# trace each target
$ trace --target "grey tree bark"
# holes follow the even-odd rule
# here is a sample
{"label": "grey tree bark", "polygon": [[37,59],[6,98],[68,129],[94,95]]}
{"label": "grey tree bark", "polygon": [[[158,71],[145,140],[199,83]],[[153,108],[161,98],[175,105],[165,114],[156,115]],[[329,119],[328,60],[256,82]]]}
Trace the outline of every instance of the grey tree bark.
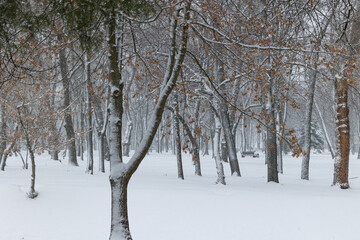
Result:
{"label": "grey tree bark", "polygon": [[301,179],[305,180],[309,180],[309,167],[311,148],[311,127],[312,113],[313,105],[315,90],[317,74],[317,62],[319,58],[319,54],[315,52],[315,56],[313,59],[313,64],[314,70],[311,70],[310,84],[308,93],[308,97],[306,105],[305,120],[304,118],[305,123],[304,138],[304,150],[305,154],[302,159],[301,178]]}
{"label": "grey tree bark", "polygon": [[92,104],[92,94],[93,94],[91,78],[91,72],[90,57],[86,52],[85,54],[84,67],[85,75],[87,86],[87,92],[86,90],[87,97],[86,101],[87,109],[87,140],[87,165],[86,172],[90,174],[93,174],[94,163],[93,152],[93,130],[92,111],[93,113]]}
{"label": "grey tree bark", "polygon": [[273,92],[273,80],[270,75],[270,81],[267,87],[266,111],[267,119],[267,128],[266,133],[267,131],[266,138],[266,152],[267,174],[267,182],[274,182],[278,183],[279,181],[278,177],[277,156],[277,147],[275,115],[274,103]]}
{"label": "grey tree bark", "polygon": [[182,152],[181,146],[181,142],[180,125],[178,116],[179,114],[179,109],[178,98],[177,94],[174,95],[175,113],[173,114],[174,118],[174,119],[175,140],[176,152],[177,160],[178,178],[183,179],[184,179],[183,167],[182,163],[182,159],[181,150]]}
{"label": "grey tree bark", "polygon": [[[77,158],[76,154],[75,135],[72,118],[71,113],[71,107],[70,84],[70,80],[68,70],[65,48],[61,47],[59,50],[60,66],[60,73],[64,90],[64,98],[63,107],[65,110],[65,126],[67,143],[69,164],[74,166],[78,166]],[[60,43],[63,38],[62,34],[58,34],[57,38]]]}
{"label": "grey tree bark", "polygon": [[[235,141],[235,137],[232,133],[232,128],[230,122],[228,110],[228,106],[227,105],[222,98],[220,100],[219,98],[220,104],[218,104],[219,109],[217,109],[217,112],[219,112],[220,117],[226,143],[228,154],[231,172],[231,175],[241,176],[240,169],[236,152]],[[222,83],[224,80],[224,67],[223,63],[219,60],[217,60],[216,63],[216,70],[215,79],[218,84]],[[221,92],[222,96],[226,98],[226,94],[223,92]]]}
{"label": "grey tree bark", "polygon": [[4,106],[0,105],[1,122],[0,129],[0,163],[2,162],[2,158],[5,150],[6,150],[6,142],[7,144],[6,137],[6,126],[5,111]]}

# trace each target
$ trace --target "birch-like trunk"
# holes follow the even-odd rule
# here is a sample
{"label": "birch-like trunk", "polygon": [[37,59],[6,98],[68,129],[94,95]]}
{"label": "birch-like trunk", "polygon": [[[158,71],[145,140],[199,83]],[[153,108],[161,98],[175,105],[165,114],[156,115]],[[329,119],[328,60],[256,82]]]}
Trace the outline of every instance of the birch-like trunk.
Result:
{"label": "birch-like trunk", "polygon": [[216,184],[220,183],[224,185],[226,185],[224,172],[223,165],[221,160],[220,151],[220,145],[221,129],[221,125],[220,120],[215,114],[215,124],[216,128],[215,129],[214,146],[214,150],[215,160],[217,172],[217,177]]}

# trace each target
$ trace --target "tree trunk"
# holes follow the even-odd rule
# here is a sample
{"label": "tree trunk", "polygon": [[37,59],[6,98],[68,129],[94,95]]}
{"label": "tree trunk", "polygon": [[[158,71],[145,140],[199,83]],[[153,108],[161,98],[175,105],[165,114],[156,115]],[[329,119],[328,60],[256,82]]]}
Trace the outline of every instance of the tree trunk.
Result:
{"label": "tree trunk", "polygon": [[181,142],[179,118],[178,119],[179,111],[178,98],[177,94],[174,95],[175,109],[175,113],[173,113],[174,118],[175,136],[176,153],[177,159],[178,177],[178,178],[183,179],[184,179],[183,167],[182,163],[181,146]]}
{"label": "tree trunk", "polygon": [[105,139],[105,134],[100,133],[98,136],[99,136],[99,142],[98,140],[99,146],[99,171],[101,172],[105,172]]}
{"label": "tree trunk", "polygon": [[133,128],[133,123],[130,118],[128,118],[127,125],[126,129],[125,134],[123,145],[123,156],[125,156],[129,157],[130,151],[130,147],[131,139]]}
{"label": "tree trunk", "polygon": [[219,103],[220,107],[219,111],[221,119],[222,127],[224,131],[224,135],[226,143],[228,154],[231,172],[231,175],[240,176],[241,176],[240,169],[237,156],[235,144],[235,137],[232,135],[229,121],[229,117],[227,109],[228,109],[226,104],[220,104]]}
{"label": "tree trunk", "polygon": [[348,95],[349,81],[354,80],[358,64],[357,62],[358,58],[358,53],[360,49],[360,25],[359,2],[356,2],[354,12],[353,21],[351,25],[351,29],[350,36],[346,44],[348,44],[348,54],[352,58],[347,58],[342,71],[343,76],[336,76],[335,79],[336,103],[337,103],[336,110],[336,119],[337,141],[339,145],[339,154],[338,158],[335,158],[334,183],[339,183],[341,189],[346,189],[350,188],[348,180],[349,164],[350,140],[350,127],[348,99]]}
{"label": "tree trunk", "polygon": [[[235,135],[232,134],[232,124],[230,118],[230,114],[227,103],[225,99],[227,99],[227,92],[224,85],[220,87],[218,92],[220,93],[222,97],[218,96],[219,105],[217,104],[218,109],[216,109],[218,114],[219,114],[226,142],[227,149],[228,153],[231,172],[231,175],[241,176],[239,164],[236,151],[235,140]],[[224,63],[222,59],[222,54],[224,54],[224,46],[221,44],[215,44],[214,50],[220,54],[213,57],[216,59],[215,64],[215,82],[220,85],[224,82],[225,78],[224,67]],[[212,19],[214,27],[216,28],[220,27],[220,25],[218,17],[213,15]],[[223,41],[222,37],[216,34],[214,35],[215,39],[220,42]]]}
{"label": "tree trunk", "polygon": [[[84,133],[85,129],[85,115],[84,110],[82,106],[82,104],[80,104],[80,130],[82,134]],[[82,137],[81,136],[79,140],[80,146],[80,158],[83,162],[84,158],[84,138]]]}
{"label": "tree trunk", "polygon": [[[283,172],[283,156],[282,141],[278,139],[277,140],[277,146],[278,164],[278,172],[282,174]],[[281,129],[283,121],[282,116],[282,111],[279,109],[276,114],[277,122],[280,123],[276,125],[277,131],[280,135],[283,135],[283,129]]]}
{"label": "tree trunk", "polygon": [[[16,141],[14,138],[13,140],[9,146],[5,149],[3,155],[1,160],[0,158],[1,164],[0,170],[3,171],[5,170],[6,162],[9,155],[13,150],[13,149],[15,145]],[[15,130],[17,127],[16,125]]]}
{"label": "tree trunk", "polygon": [[220,150],[220,144],[221,128],[221,124],[219,119],[216,115],[215,118],[215,127],[216,125],[215,133],[214,144],[214,148],[215,154],[214,152],[217,172],[217,177],[216,184],[220,183],[224,185],[226,185],[224,172],[223,165],[221,161]]}
{"label": "tree trunk", "polygon": [[39,194],[35,191],[35,187],[36,171],[35,158],[34,153],[30,145],[30,150],[28,146],[28,149],[30,154],[31,166],[32,173],[31,174],[31,181],[30,190],[28,194],[28,197],[32,199],[36,198],[38,195]]}
{"label": "tree trunk", "polygon": [[128,182],[131,176],[121,175],[115,178],[110,175],[111,195],[111,229],[110,236],[109,240],[132,240],[130,232],[128,217],[127,202],[127,192]]}
{"label": "tree trunk", "polygon": [[348,96],[348,84],[346,79],[338,78],[337,77],[336,82],[337,111],[336,128],[337,126],[337,139],[339,146],[339,155],[335,157],[334,182],[336,184],[338,183],[343,190],[349,188],[348,176],[349,164],[350,140],[350,124],[349,119]]}
{"label": "tree trunk", "polygon": [[1,163],[4,152],[6,149],[6,127],[5,110],[3,106],[1,105],[0,104],[1,115],[1,119],[0,136],[0,161]]}
{"label": "tree trunk", "polygon": [[[224,138],[221,138],[220,144],[221,160],[224,162],[228,162],[228,154],[227,149],[226,142]],[[216,145],[215,143],[214,141],[214,145]],[[215,149],[214,150],[215,152]]]}
{"label": "tree trunk", "polygon": [[[60,62],[60,66],[62,82],[64,90],[64,100],[63,107],[65,110],[65,127],[67,139],[69,164],[74,166],[78,166],[76,152],[75,138],[75,134],[73,124],[71,113],[70,92],[70,80],[68,75],[68,71],[66,55],[64,46],[63,48],[62,46],[59,51]],[[63,37],[62,34],[59,34],[58,37],[59,42],[61,42]]]}
{"label": "tree trunk", "polygon": [[304,151],[305,153],[302,159],[301,178],[301,179],[305,180],[309,180],[309,165],[311,149],[311,129],[312,113],[314,98],[316,84],[317,72],[317,63],[319,58],[319,54],[318,53],[314,54],[316,55],[313,59],[313,66],[314,70],[312,70],[311,75],[308,97],[306,105],[305,120],[304,118],[305,123],[304,140]]}
{"label": "tree trunk", "polygon": [[203,156],[208,155],[209,155],[209,143],[207,137],[206,130],[204,133],[204,149]]}
{"label": "tree trunk", "polygon": [[91,79],[91,78],[90,57],[86,54],[85,55],[85,67],[84,65],[87,85],[87,98],[86,102],[87,106],[87,128],[88,126],[87,133],[87,167],[86,172],[90,174],[93,174],[94,163],[93,152],[93,148],[94,146],[93,141],[93,137],[92,116],[92,97],[91,97],[93,93]]}
{"label": "tree trunk", "polygon": [[272,94],[272,80],[268,87],[267,105],[266,107],[268,122],[267,130],[266,149],[266,156],[267,168],[268,172],[267,179],[268,182],[274,182],[278,183],[279,181],[278,177],[277,158],[277,154],[276,127],[274,110]]}
{"label": "tree trunk", "polygon": [[[200,160],[199,147],[195,137],[194,136],[191,131],[189,125],[188,125],[180,114],[176,114],[177,118],[179,119],[186,131],[192,146],[192,151],[191,149],[192,154],[192,158],[195,168],[195,175],[201,176],[201,169]],[[175,113],[174,109],[168,106],[166,108]]]}

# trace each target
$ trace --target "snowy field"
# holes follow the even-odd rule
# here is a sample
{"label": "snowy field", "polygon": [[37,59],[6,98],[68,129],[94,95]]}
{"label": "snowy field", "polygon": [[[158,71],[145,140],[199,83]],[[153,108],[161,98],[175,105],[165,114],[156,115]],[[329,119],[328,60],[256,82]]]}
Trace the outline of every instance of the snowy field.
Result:
{"label": "snowy field", "polygon": [[[331,187],[333,162],[329,155],[312,155],[310,169],[310,181],[299,180],[301,159],[285,157],[284,174],[280,176],[280,184],[266,183],[266,169],[263,155],[258,160],[250,157],[239,158],[242,177],[229,177],[229,165],[225,164],[227,186],[215,185],[216,175],[214,160],[207,156],[201,159],[203,177],[196,177],[189,156],[183,156],[185,177],[184,181],[177,179],[176,159],[174,155],[150,153],[142,163],[130,182],[129,191],[129,213],[131,230],[134,240],[297,240],[360,240],[359,220],[360,216],[360,161],[351,156],[350,167],[350,190],[341,190],[337,187]],[[65,162],[61,163],[50,160],[48,156],[37,156],[37,189],[39,196],[34,200],[26,197],[30,182],[30,171],[21,169],[21,160],[14,157],[10,158],[5,172],[0,172],[0,240],[108,240],[110,221],[110,188],[108,180],[108,173],[104,174],[95,171],[93,176],[85,174],[84,162],[80,162],[81,167],[69,167]]]}

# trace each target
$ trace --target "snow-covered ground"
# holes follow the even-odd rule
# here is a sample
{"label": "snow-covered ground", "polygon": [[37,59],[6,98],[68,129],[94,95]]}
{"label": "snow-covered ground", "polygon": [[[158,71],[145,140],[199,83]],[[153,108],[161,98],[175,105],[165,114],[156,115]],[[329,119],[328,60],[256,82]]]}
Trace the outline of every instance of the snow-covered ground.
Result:
{"label": "snow-covered ground", "polygon": [[[333,162],[329,155],[312,155],[310,169],[310,181],[299,180],[301,159],[285,157],[284,174],[280,176],[280,184],[266,183],[266,169],[263,155],[258,159],[248,157],[239,159],[242,177],[229,177],[229,165],[225,164],[227,186],[215,185],[216,175],[214,160],[209,157],[203,157],[201,161],[203,177],[196,177],[189,156],[183,156],[185,177],[184,181],[177,179],[176,159],[174,155],[150,153],[142,163],[130,182],[129,191],[129,213],[131,230],[134,240],[217,240],[221,239],[236,240],[360,240],[359,220],[360,216],[360,161],[352,156],[350,164],[350,190],[341,190],[337,187],[331,187]],[[33,200],[26,197],[30,181],[30,170],[21,169],[21,160],[15,157],[10,158],[5,172],[0,172],[0,240],[97,240],[108,239],[110,222],[110,190],[107,173],[103,174],[96,171],[93,176],[85,174],[84,161],[78,168],[50,160],[48,156],[37,156],[37,190],[40,196]]]}

